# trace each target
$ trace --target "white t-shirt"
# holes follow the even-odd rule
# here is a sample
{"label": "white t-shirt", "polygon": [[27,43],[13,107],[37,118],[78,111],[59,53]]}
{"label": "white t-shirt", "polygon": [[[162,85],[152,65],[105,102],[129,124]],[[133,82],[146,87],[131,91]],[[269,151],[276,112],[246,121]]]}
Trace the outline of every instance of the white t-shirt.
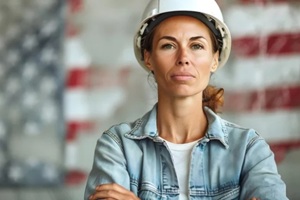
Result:
{"label": "white t-shirt", "polygon": [[189,171],[190,167],[191,153],[193,148],[196,144],[199,141],[194,141],[189,143],[179,144],[172,143],[165,140],[169,148],[170,149],[174,164],[175,169],[179,183],[179,189],[180,191],[179,200],[188,200],[189,192],[189,182],[188,184],[189,178]]}

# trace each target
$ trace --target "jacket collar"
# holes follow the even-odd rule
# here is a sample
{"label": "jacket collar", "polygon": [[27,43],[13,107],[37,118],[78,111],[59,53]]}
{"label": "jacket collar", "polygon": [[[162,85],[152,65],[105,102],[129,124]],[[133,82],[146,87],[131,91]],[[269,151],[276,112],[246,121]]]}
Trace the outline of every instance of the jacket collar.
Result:
{"label": "jacket collar", "polygon": [[208,107],[204,107],[204,110],[208,120],[208,130],[206,136],[209,140],[218,140],[226,147],[224,148],[228,148],[228,132],[223,119],[215,113],[209,108]]}
{"label": "jacket collar", "polygon": [[155,104],[152,109],[148,112],[141,118],[138,119],[133,123],[133,127],[130,132],[125,133],[125,137],[132,139],[135,139],[140,140],[146,138],[150,138],[153,140],[157,141],[161,141],[158,136],[156,120],[157,118],[157,104]]}
{"label": "jacket collar", "polygon": [[[158,136],[157,125],[156,121],[157,117],[157,104],[155,104],[152,109],[141,118],[135,121],[134,124],[134,128],[129,132],[125,134],[125,136],[132,139],[136,139],[138,140],[146,138],[150,138],[155,141],[161,142],[162,141]],[[205,137],[210,140],[218,140],[226,147],[224,148],[228,148],[228,134],[227,129],[223,120],[216,114],[210,109],[208,107],[204,107],[204,110],[208,120],[208,129],[207,133]]]}

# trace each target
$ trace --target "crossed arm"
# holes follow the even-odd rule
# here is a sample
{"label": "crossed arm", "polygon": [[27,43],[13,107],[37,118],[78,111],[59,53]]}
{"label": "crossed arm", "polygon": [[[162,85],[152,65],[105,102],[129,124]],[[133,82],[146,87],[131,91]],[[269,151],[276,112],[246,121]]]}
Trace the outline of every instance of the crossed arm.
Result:
{"label": "crossed arm", "polygon": [[[95,200],[99,199],[108,200],[140,200],[135,194],[119,185],[114,183],[110,184],[105,184],[97,186],[95,192],[89,198],[89,200]],[[251,200],[259,200],[261,199],[255,198],[249,199]]]}
{"label": "crossed arm", "polygon": [[[130,191],[130,186],[126,186],[127,182],[129,185],[129,177],[126,176],[127,172],[124,166],[126,162],[122,156],[122,152],[117,145],[113,146],[111,145],[115,143],[111,140],[104,141],[100,139],[96,149],[94,170],[91,179],[88,183],[85,199],[95,200],[99,199],[110,200],[112,199],[117,200],[140,200],[133,191]],[[258,200],[265,197],[277,193],[276,197],[271,199],[285,199],[287,198],[282,196],[284,192],[284,183],[280,180],[280,176],[276,172],[276,165],[273,160],[274,160],[272,153],[268,148],[269,148],[263,140],[259,140],[249,146],[248,155],[255,155],[256,161],[251,161],[245,160],[245,168],[246,174],[241,183],[242,184],[241,199],[244,200]],[[122,176],[116,176],[115,172],[119,172]],[[263,182],[267,180],[268,184]],[[98,182],[99,186],[94,184]],[[266,176],[262,179],[262,175]],[[273,194],[268,194],[272,191]],[[102,164],[106,162],[106,165]],[[272,186],[269,189],[268,186]]]}

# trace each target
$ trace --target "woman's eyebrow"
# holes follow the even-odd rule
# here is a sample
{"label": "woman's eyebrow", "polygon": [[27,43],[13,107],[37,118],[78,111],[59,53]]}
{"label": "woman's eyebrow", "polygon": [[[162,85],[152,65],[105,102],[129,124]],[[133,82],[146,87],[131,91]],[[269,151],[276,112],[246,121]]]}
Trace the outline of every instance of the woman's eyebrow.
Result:
{"label": "woman's eyebrow", "polygon": [[201,39],[208,40],[203,36],[194,36],[196,37],[192,37],[191,36],[190,41],[199,40],[197,39]]}
{"label": "woman's eyebrow", "polygon": [[[158,41],[162,40],[163,39],[164,39],[170,40],[175,42],[178,40],[174,37],[170,36],[162,36]],[[206,38],[202,36],[196,36],[192,37],[188,40],[193,41],[200,39],[202,39],[206,40]]]}
{"label": "woman's eyebrow", "polygon": [[170,40],[176,42],[177,41],[175,37],[169,36],[161,36],[163,37],[159,38],[158,42],[159,41],[163,39],[165,39]]}

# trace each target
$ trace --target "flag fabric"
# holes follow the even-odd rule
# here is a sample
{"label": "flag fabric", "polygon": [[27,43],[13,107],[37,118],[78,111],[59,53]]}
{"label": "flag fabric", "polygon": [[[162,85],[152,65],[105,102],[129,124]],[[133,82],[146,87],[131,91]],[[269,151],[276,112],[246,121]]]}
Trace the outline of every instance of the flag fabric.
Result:
{"label": "flag fabric", "polygon": [[284,0],[277,1],[265,0],[241,0],[236,3],[219,2],[224,8],[224,17],[232,33],[233,40],[232,47],[232,53],[229,61],[226,65],[215,78],[217,83],[225,88],[225,108],[224,115],[230,120],[244,126],[256,129],[270,144],[275,153],[277,162],[284,160],[284,153],[291,149],[300,148],[300,35],[300,2]]}
{"label": "flag fabric", "polygon": [[47,0],[39,1],[29,0],[27,1],[1,1],[0,4],[0,185],[5,187],[12,186],[45,186],[61,184],[64,170],[62,166],[63,160],[64,128],[63,105],[64,79],[63,60],[62,53],[63,49],[64,17],[63,7],[65,2],[58,0]]}

